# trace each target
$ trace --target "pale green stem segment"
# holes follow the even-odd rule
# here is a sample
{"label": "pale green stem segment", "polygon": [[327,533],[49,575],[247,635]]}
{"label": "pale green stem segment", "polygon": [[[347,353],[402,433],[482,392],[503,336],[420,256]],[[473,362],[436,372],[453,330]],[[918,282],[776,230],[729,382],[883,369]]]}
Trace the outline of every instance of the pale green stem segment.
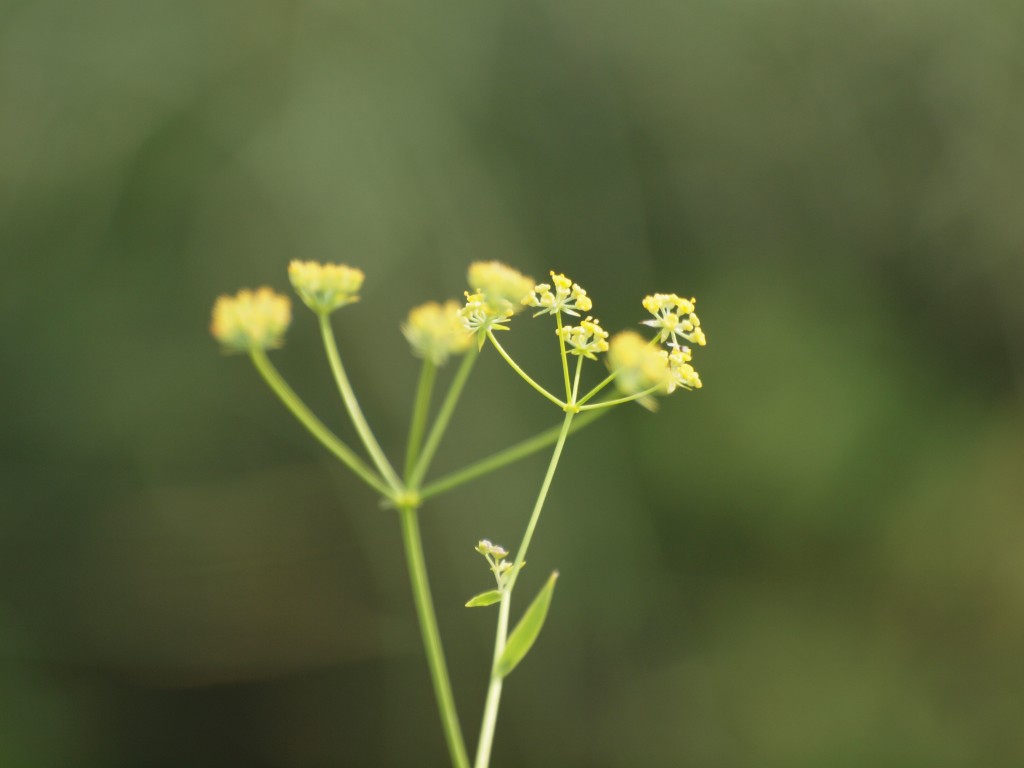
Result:
{"label": "pale green stem segment", "polygon": [[607,400],[595,404],[579,406],[579,410],[582,412],[592,411],[634,401],[656,393],[662,391],[661,385],[656,385],[641,392],[628,396],[611,400]]}
{"label": "pale green stem segment", "polygon": [[560,400],[532,379],[508,354],[496,339],[492,330],[487,330],[487,336],[496,349],[506,362],[533,388],[547,399],[561,408],[565,408],[565,403]]}
{"label": "pale green stem segment", "polygon": [[393,490],[345,444],[326,427],[310,410],[286,382],[267,357],[263,349],[251,349],[250,355],[255,367],[270,387],[291,412],[309,431],[318,441],[361,479],[385,497],[393,498]]}
{"label": "pale green stem segment", "polygon": [[508,632],[511,593],[507,588],[503,591],[499,609],[499,616],[497,626],[494,653],[492,661],[492,672],[486,697],[474,768],[488,768],[490,758],[493,747],[493,743],[504,678],[494,673],[505,648]]}
{"label": "pale green stem segment", "polygon": [[570,385],[570,378],[568,362],[565,341],[562,336],[563,323],[561,311],[556,312],[557,332],[559,342],[561,362],[562,366],[565,389],[566,402],[572,402],[573,398],[572,389]]}
{"label": "pale green stem segment", "polygon": [[[586,395],[576,403],[577,405],[582,406],[595,396],[616,378],[621,370],[616,370],[612,372]],[[606,401],[596,407],[604,407],[605,405],[618,404],[622,402],[629,402],[628,398],[627,400]],[[655,345],[659,340],[659,336],[655,335],[649,342],[649,346]],[[637,399],[635,397],[641,397],[649,393],[645,393],[629,399]]]}
{"label": "pale green stem segment", "polygon": [[448,425],[462,391],[479,353],[477,348],[471,347],[464,357],[451,383],[447,393],[417,461],[407,479],[408,487],[413,490],[418,489],[428,469]]}
{"label": "pale green stem segment", "polygon": [[488,768],[504,679],[496,673],[498,661],[504,651],[507,639],[511,594],[525,558],[550,487],[575,414],[571,411],[566,413],[546,474],[533,509],[525,534],[517,552],[515,561],[501,599],[490,683],[488,688],[474,768]]}
{"label": "pale green stem segment", "polygon": [[454,768],[469,768],[470,764],[456,710],[429,587],[416,508],[401,505],[399,509],[405,551],[412,588],[423,641],[446,741]]}
{"label": "pale green stem segment", "polygon": [[[556,426],[434,481],[425,486],[420,493],[420,499],[424,500],[445,492],[533,454],[555,443],[561,431],[561,426]],[[578,431],[610,411],[595,409],[574,419],[570,433]]]}
{"label": "pale green stem segment", "polygon": [[584,355],[578,355],[576,369],[571,394],[569,401],[571,403],[575,403],[577,398]]}
{"label": "pale green stem segment", "polygon": [[403,486],[372,432],[363,414],[344,369],[336,345],[328,313],[319,314],[320,327],[325,349],[331,369],[346,409],[366,449],[378,470],[396,494],[402,490]]}
{"label": "pale green stem segment", "polygon": [[410,427],[404,470],[406,481],[410,478],[419,456],[419,452],[422,445],[433,387],[436,377],[437,366],[430,359],[424,359],[421,370]]}
{"label": "pale green stem segment", "polygon": [[596,395],[615,379],[618,376],[619,370],[614,371],[598,384],[581,399],[577,403],[577,405],[582,406]]}

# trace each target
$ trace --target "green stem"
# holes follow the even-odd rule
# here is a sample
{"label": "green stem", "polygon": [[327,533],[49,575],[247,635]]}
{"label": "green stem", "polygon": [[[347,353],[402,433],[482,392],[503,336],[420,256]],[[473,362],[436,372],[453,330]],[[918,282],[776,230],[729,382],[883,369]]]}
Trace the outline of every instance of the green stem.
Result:
{"label": "green stem", "polygon": [[429,587],[416,508],[403,506],[399,508],[406,559],[423,641],[446,741],[454,768],[469,768],[469,761],[456,710]]}
{"label": "green stem", "polygon": [[396,493],[400,492],[403,486],[372,432],[363,414],[344,369],[336,345],[328,313],[319,314],[320,327],[325,349],[331,369],[346,409],[366,449],[380,473]]}
{"label": "green stem", "polygon": [[562,366],[566,397],[566,402],[571,402],[573,398],[572,391],[570,384],[570,377],[567,356],[565,341],[562,336],[562,331],[563,325],[562,320],[561,311],[556,312],[557,332],[559,341],[561,362]]}
{"label": "green stem", "polygon": [[636,394],[589,405],[581,405],[578,409],[582,412],[592,411],[634,401],[658,392],[662,390],[662,385],[656,385]]}
{"label": "green stem", "polygon": [[525,561],[526,554],[531,541],[550,487],[575,414],[569,411],[565,416],[552,456],[525,533],[517,552],[515,562],[508,581],[507,589],[511,591],[515,584],[522,566]]}
{"label": "green stem", "polygon": [[418,384],[412,418],[410,426],[404,473],[406,480],[410,478],[418,458],[424,434],[431,396],[436,375],[437,367],[432,361],[424,358]]}
{"label": "green stem", "polygon": [[487,336],[502,357],[528,384],[547,399],[561,408],[565,408],[565,403],[561,401],[536,382],[528,375],[522,369],[508,354],[496,339],[492,330],[487,330]]}
{"label": "green stem", "polygon": [[479,353],[477,348],[471,347],[464,357],[455,375],[421,452],[414,467],[407,478],[409,489],[417,489],[426,473],[448,425],[462,391]]}
{"label": "green stem", "polygon": [[595,396],[618,376],[620,370],[616,370],[611,373],[582,398],[578,401],[577,405],[582,406]]}
{"label": "green stem", "polygon": [[475,768],[487,768],[492,747],[503,682],[501,676],[497,674],[497,664],[504,650],[507,639],[508,619],[512,591],[523,564],[538,521],[555,473],[559,460],[575,414],[571,411],[566,413],[552,456],[522,541],[517,552],[515,562],[502,595],[491,676],[486,699],[475,764]]}
{"label": "green stem", "polygon": [[573,384],[569,402],[571,403],[575,403],[577,398],[582,368],[583,359],[584,359],[583,355],[577,355],[577,362]]}
{"label": "green stem", "polygon": [[285,381],[267,357],[263,349],[252,349],[250,354],[253,364],[270,387],[290,411],[318,441],[361,479],[385,497],[393,498],[393,490],[344,443],[328,429],[309,409]]}
{"label": "green stem", "polygon": [[487,691],[474,768],[488,768],[494,737],[504,678],[493,673],[504,651],[507,639],[509,619],[511,592],[505,589],[499,607],[499,613],[492,664],[492,672]]}
{"label": "green stem", "polygon": [[[560,424],[523,441],[440,478],[426,485],[420,493],[421,501],[438,495],[528,456],[556,442],[561,430]],[[574,433],[599,418],[607,414],[609,410],[592,410],[576,417],[573,422],[570,433]]]}
{"label": "green stem", "polygon": [[[619,374],[621,369],[617,369],[612,372],[581,399],[576,404],[582,406],[596,395],[616,378]],[[660,336],[656,335],[648,342],[648,346],[653,346],[657,344]],[[601,404],[601,408],[606,404],[612,404],[612,401],[607,401]],[[622,401],[616,400],[616,404]]]}

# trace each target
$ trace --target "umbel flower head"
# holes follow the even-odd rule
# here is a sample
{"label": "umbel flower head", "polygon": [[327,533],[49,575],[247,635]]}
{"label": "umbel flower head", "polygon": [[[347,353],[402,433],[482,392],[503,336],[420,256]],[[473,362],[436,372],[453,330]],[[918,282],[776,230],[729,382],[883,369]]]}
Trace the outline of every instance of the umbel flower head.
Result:
{"label": "umbel flower head", "polygon": [[700,321],[694,310],[696,300],[682,298],[674,294],[655,294],[644,297],[643,307],[653,315],[655,319],[644,321],[644,324],[659,330],[661,343],[667,342],[672,347],[679,347],[682,340],[700,346],[706,345],[706,338],[700,326]]}
{"label": "umbel flower head", "polygon": [[574,316],[579,316],[580,312],[588,312],[592,307],[592,301],[587,295],[586,291],[563,274],[557,274],[553,270],[551,274],[554,290],[551,285],[545,283],[537,284],[523,302],[528,306],[540,308],[534,317],[544,313],[553,314],[560,312]]}
{"label": "umbel flower head", "polygon": [[609,347],[608,338],[609,334],[600,327],[598,320],[588,316],[579,326],[565,326],[555,331],[570,347],[568,353],[576,355],[580,355],[596,361],[596,354],[608,351]]}
{"label": "umbel flower head", "polygon": [[280,347],[291,319],[290,299],[266,287],[254,291],[243,289],[234,296],[221,296],[216,301],[212,313],[211,334],[229,351],[247,351]]}
{"label": "umbel flower head", "polygon": [[358,293],[364,281],[364,273],[359,269],[340,264],[322,264],[317,262],[293,260],[288,267],[289,278],[298,295],[308,307],[318,314],[330,313],[341,307],[359,300]]}
{"label": "umbel flower head", "polygon": [[412,347],[414,354],[431,361],[435,365],[439,366],[445,363],[450,355],[463,353],[468,350],[472,343],[472,336],[467,330],[459,314],[460,305],[452,300],[442,305],[436,302],[430,302],[413,308],[409,313],[407,323],[403,325],[402,331]]}
{"label": "umbel flower head", "polygon": [[508,330],[503,324],[524,307],[523,303],[534,288],[533,281],[516,270],[496,261],[472,263],[468,269],[467,280],[472,292],[466,292],[466,303],[460,311],[460,315],[467,329],[473,332],[485,330]]}
{"label": "umbel flower head", "polygon": [[699,375],[689,363],[692,357],[689,347],[675,347],[668,355],[668,366],[671,377],[666,390],[669,395],[678,387],[686,389],[700,389],[702,385]]}

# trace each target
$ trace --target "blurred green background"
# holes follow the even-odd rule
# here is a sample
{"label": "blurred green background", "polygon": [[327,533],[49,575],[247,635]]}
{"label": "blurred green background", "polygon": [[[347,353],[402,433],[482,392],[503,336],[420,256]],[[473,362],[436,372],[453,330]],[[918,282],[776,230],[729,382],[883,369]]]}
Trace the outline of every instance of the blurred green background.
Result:
{"label": "blurred green background", "polygon": [[[4,330],[0,584],[0,764],[7,766],[443,766],[446,757],[418,638],[394,517],[293,422],[243,357],[223,357],[206,331],[215,295],[265,283],[285,291],[288,259],[342,260],[367,271],[363,302],[338,315],[336,329],[355,385],[385,445],[399,453],[418,369],[397,329],[410,305],[460,295],[469,261],[499,258],[540,279],[553,267],[586,286],[607,329],[635,328],[645,292],[695,294],[710,343],[695,359],[706,388],[667,399],[658,415],[624,407],[571,440],[521,583],[531,593],[554,567],[563,575],[541,643],[506,685],[494,766],[1020,766],[1024,760],[1024,7],[1017,0],[566,2],[5,0],[0,5],[0,308]],[[424,508],[429,566],[466,734],[475,743],[495,616],[460,606],[490,580],[473,546],[480,537],[516,543],[546,463],[539,455]],[[443,472],[557,422],[560,417],[488,353],[480,362],[437,466]],[[285,348],[272,356],[296,389],[341,434],[349,436],[309,312],[298,311]],[[523,319],[507,343],[540,377],[559,380],[548,329]]]}

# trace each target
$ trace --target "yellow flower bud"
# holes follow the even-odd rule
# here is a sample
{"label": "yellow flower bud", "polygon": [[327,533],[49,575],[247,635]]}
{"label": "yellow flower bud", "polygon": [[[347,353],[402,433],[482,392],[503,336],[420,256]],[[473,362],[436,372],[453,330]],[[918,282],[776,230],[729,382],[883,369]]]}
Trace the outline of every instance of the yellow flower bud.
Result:
{"label": "yellow flower bud", "polygon": [[534,286],[533,280],[514,269],[496,261],[476,262],[470,265],[467,276],[468,283],[473,292],[481,295],[484,301],[498,316],[507,317],[521,310],[525,299],[529,296]]}
{"label": "yellow flower bud", "polygon": [[473,337],[466,327],[459,313],[460,305],[454,301],[447,301],[443,306],[435,302],[429,302],[410,310],[407,323],[402,327],[403,333],[413,349],[414,354],[429,360],[434,364],[439,366],[445,363],[451,354],[460,354],[468,350],[472,343]]}
{"label": "yellow flower bud", "polygon": [[[637,333],[630,331],[625,331],[615,335],[611,340],[607,357],[607,363],[610,370],[616,373],[616,385],[626,394],[633,395],[658,386],[665,391],[673,380],[669,365],[667,352],[652,345]],[[653,401],[646,397],[640,404],[652,409]]]}
{"label": "yellow flower bud", "polygon": [[358,293],[364,281],[364,273],[359,269],[340,264],[322,264],[317,262],[293,260],[289,265],[288,271],[291,283],[302,300],[310,309],[319,314],[330,313],[341,307],[359,300]]}
{"label": "yellow flower bud", "polygon": [[271,288],[263,287],[254,292],[249,290],[241,290],[234,296],[220,296],[215,303],[212,314],[211,333],[229,351],[249,351],[253,349],[268,349],[280,346],[292,318],[289,298],[276,293]]}

